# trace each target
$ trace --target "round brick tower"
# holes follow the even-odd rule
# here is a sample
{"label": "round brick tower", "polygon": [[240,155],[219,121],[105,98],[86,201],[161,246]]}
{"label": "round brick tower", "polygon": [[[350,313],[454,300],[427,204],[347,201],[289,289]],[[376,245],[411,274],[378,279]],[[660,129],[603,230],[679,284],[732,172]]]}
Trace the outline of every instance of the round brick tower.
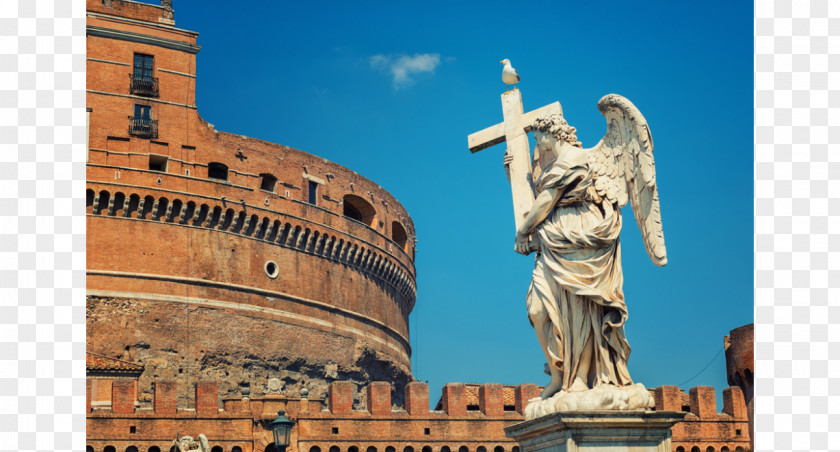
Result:
{"label": "round brick tower", "polygon": [[731,330],[729,335],[724,337],[727,375],[729,385],[741,387],[747,405],[751,442],[754,441],[754,406],[753,402],[754,390],[754,323]]}
{"label": "round brick tower", "polygon": [[179,404],[188,404],[187,388],[198,379],[218,379],[222,396],[238,396],[246,386],[253,394],[263,393],[270,377],[284,380],[287,395],[306,387],[312,395],[323,394],[329,381],[393,381],[398,404],[405,384],[411,380],[408,317],[415,304],[414,225],[406,211],[393,196],[373,182],[344,167],[299,150],[214,129],[199,116],[195,103],[197,33],[175,27],[171,8],[134,2],[88,0],[87,32],[88,132],[87,197],[87,302],[88,352],[141,363],[146,367],[138,387],[141,403],[149,402],[151,381],[162,377],[179,379]]}

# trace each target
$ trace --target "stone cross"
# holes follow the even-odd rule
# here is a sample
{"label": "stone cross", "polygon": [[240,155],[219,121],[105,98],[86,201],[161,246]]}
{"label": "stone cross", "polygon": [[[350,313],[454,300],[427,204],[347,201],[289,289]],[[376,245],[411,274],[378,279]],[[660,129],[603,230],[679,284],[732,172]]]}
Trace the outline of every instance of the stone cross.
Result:
{"label": "stone cross", "polygon": [[514,158],[509,167],[515,219],[517,229],[530,211],[534,201],[534,193],[532,185],[531,164],[531,154],[527,134],[535,120],[541,116],[555,113],[562,114],[562,109],[558,101],[535,110],[525,113],[522,104],[521,93],[517,88],[504,93],[501,97],[504,121],[468,136],[468,143],[470,151],[474,153],[505,141]]}

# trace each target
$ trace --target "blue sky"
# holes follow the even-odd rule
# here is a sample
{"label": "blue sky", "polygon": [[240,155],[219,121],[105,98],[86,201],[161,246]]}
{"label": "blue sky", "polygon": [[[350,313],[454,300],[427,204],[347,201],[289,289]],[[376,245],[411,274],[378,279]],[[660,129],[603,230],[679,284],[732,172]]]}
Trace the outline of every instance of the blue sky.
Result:
{"label": "blue sky", "polygon": [[558,100],[585,147],[594,146],[607,128],[595,104],[604,94],[617,93],[629,98],[648,120],[652,133],[669,265],[660,269],[649,261],[628,205],[621,239],[628,315],[626,334],[633,350],[629,364],[632,378],[652,388],[663,384],[714,385],[719,393],[727,385],[723,352],[693,380],[721,349],[728,330],[753,322],[753,11],[751,2],[529,2],[526,7],[508,2],[340,2],[245,2],[241,3],[174,0],[176,25],[199,32],[197,102],[201,116],[219,129],[288,145],[342,164],[379,183],[400,200],[414,220],[418,237],[418,302],[411,317],[414,375],[428,381],[433,404],[445,382],[545,383],[544,359],[526,317],[524,300],[534,259],[516,254],[510,190],[502,166],[503,144],[472,155],[467,149],[467,135],[501,121],[501,59],[509,58],[522,75],[521,90],[526,111]]}

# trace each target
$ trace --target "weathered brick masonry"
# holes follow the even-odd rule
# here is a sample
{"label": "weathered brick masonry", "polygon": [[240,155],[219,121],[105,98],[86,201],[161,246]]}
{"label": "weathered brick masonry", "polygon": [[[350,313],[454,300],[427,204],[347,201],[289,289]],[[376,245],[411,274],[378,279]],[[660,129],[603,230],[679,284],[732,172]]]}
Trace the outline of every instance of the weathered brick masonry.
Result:
{"label": "weathered brick masonry", "polygon": [[[142,363],[147,368],[139,381],[140,405],[152,404],[152,382],[160,378],[178,380],[178,405],[194,403],[187,384],[206,377],[220,381],[223,396],[238,396],[242,387],[261,393],[269,377],[280,377],[290,389],[325,393],[328,381],[337,379],[360,384],[376,380],[393,381],[399,391],[411,380],[408,317],[415,303],[414,226],[405,209],[383,188],[347,168],[292,148],[216,130],[199,116],[195,104],[197,33],[174,27],[171,12],[164,7],[120,0],[88,0],[87,26],[89,145],[87,172],[88,348],[90,352]],[[149,66],[144,74],[134,66]]]}
{"label": "weathered brick masonry", "polygon": [[[347,168],[296,149],[217,130],[199,116],[195,103],[197,32],[176,28],[171,8],[125,0],[87,0],[88,161],[87,170],[87,323],[88,329],[87,452],[157,452],[169,450],[175,434],[207,434],[214,452],[269,452],[272,448],[268,422],[283,408],[296,422],[290,452],[515,452],[518,447],[503,435],[503,427],[521,421],[525,405],[542,390],[532,383],[517,386],[446,384],[436,407],[430,411],[429,387],[411,378],[408,318],[416,300],[413,222],[401,204],[380,186]],[[735,359],[722,413],[717,413],[712,388],[698,386],[687,394],[675,387],[656,388],[657,409],[693,411],[673,432],[674,451],[724,451],[750,447],[744,391],[751,401],[751,367],[739,330],[734,330],[726,360]],[[282,379],[285,395],[267,393],[268,378]]]}

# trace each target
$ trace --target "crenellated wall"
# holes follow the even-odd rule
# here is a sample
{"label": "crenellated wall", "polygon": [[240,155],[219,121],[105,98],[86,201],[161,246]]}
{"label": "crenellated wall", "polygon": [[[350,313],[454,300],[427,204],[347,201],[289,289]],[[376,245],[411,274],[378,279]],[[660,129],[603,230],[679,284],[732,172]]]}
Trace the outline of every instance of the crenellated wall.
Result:
{"label": "crenellated wall", "polygon": [[[174,380],[155,382],[155,405],[149,409],[125,410],[135,402],[130,391],[114,391],[113,410],[100,408],[88,413],[88,439],[94,452],[100,452],[105,446],[131,443],[144,451],[155,445],[165,451],[166,442],[156,444],[151,436],[132,436],[126,426],[134,425],[136,431],[152,432],[163,441],[173,437],[176,429],[193,436],[204,432],[212,446],[219,445],[227,452],[235,446],[246,452],[264,452],[272,440],[267,425],[281,408],[295,421],[290,452],[335,451],[348,452],[395,449],[403,452],[409,447],[415,451],[452,452],[517,451],[517,444],[504,436],[503,427],[523,421],[523,410],[538,387],[526,384],[513,387],[490,383],[479,385],[477,401],[468,400],[465,383],[450,383],[443,387],[441,410],[430,411],[428,385],[421,382],[408,383],[404,392],[405,409],[397,407],[392,402],[393,386],[386,382],[374,382],[358,391],[350,382],[332,382],[325,398],[290,397],[277,394],[270,394],[248,398],[223,398],[220,410],[218,383],[200,380],[195,386],[195,405],[173,410],[175,398]],[[702,451],[732,451],[749,449],[746,408],[740,388],[731,387],[724,390],[724,410],[718,414],[713,387],[695,386],[687,394],[675,386],[662,386],[654,390],[656,410],[682,411],[690,406],[691,412],[672,429],[672,450],[689,452],[695,447]],[[357,409],[353,403],[359,391],[366,395],[366,409]],[[514,401],[506,400],[504,393],[513,389]],[[249,433],[244,426],[246,420],[253,423]],[[479,409],[470,409],[474,401]],[[230,441],[238,435],[241,441]]]}

